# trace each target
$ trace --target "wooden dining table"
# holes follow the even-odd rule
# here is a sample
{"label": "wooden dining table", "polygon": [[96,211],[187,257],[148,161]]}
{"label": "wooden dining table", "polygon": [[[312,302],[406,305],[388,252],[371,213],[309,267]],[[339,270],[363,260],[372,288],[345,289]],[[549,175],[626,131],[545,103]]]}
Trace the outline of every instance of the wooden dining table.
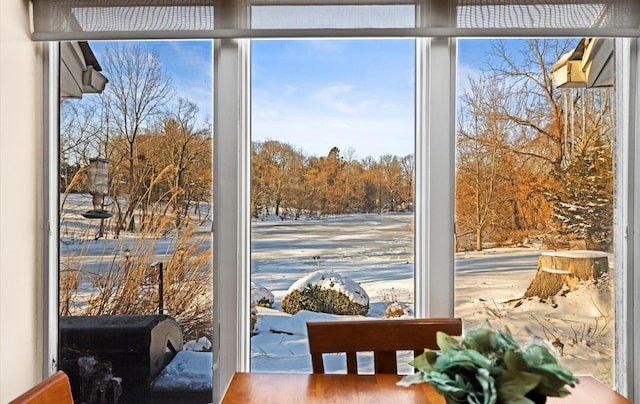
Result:
{"label": "wooden dining table", "polygon": [[[404,387],[395,384],[402,376],[386,374],[364,375],[340,374],[261,373],[239,373],[234,374],[222,399],[223,404],[299,404],[316,403],[365,404],[382,403],[397,404],[408,403],[445,404],[445,399],[426,383]],[[586,404],[590,403],[605,404],[628,404],[632,402],[591,376],[579,376],[580,381],[575,388],[571,388],[571,394],[563,398],[549,397],[546,404]]]}

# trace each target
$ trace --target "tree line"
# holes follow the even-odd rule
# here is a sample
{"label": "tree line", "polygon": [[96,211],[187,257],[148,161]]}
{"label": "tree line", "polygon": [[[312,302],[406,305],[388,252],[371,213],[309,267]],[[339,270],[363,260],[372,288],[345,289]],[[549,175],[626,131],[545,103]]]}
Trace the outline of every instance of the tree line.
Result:
{"label": "tree line", "polygon": [[369,157],[356,161],[351,151],[343,155],[337,147],[331,148],[327,155],[321,157],[307,156],[290,144],[270,140],[262,142],[253,142],[251,149],[251,211],[254,218],[275,215],[283,219],[315,218],[320,216],[353,213],[377,213],[400,210],[405,211],[413,209],[413,182],[414,160],[412,155],[400,157],[387,154],[375,159]]}
{"label": "tree line", "polygon": [[[509,244],[533,237],[544,237],[547,242],[584,238],[590,247],[608,251],[612,244],[614,111],[611,88],[591,89],[559,89],[554,86],[550,68],[561,56],[575,47],[576,40],[530,39],[520,48],[509,47],[505,41],[493,41],[487,64],[459,100],[457,114],[455,223],[457,240],[481,250],[486,243]],[[61,107],[60,191],[87,191],[82,170],[93,156],[109,159],[110,191],[105,203],[114,216],[109,225],[112,232],[132,231],[155,215],[168,215],[181,227],[190,209],[212,201],[212,132],[210,124],[197,122],[197,106],[185,98],[176,99],[171,77],[164,71],[157,56],[139,45],[120,45],[107,49],[103,62],[109,82],[103,94],[81,101],[65,101]],[[324,156],[308,156],[291,144],[270,140],[251,144],[251,214],[256,218],[277,214],[282,220],[342,214],[414,210],[414,155],[356,159],[354,149],[344,152],[333,146]]]}

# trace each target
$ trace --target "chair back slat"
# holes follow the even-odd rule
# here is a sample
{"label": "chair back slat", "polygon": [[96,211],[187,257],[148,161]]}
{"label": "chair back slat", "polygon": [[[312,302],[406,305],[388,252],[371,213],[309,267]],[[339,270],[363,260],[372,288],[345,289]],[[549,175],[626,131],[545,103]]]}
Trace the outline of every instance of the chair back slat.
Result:
{"label": "chair back slat", "polygon": [[325,373],[322,357],[322,353],[347,353],[347,373],[357,373],[356,352],[374,352],[375,373],[397,373],[396,351],[413,351],[415,355],[421,354],[425,348],[437,349],[436,336],[438,330],[450,335],[462,335],[462,321],[458,318],[428,318],[426,319],[400,319],[308,322],[307,326],[313,373]]}
{"label": "chair back slat", "polygon": [[69,380],[67,375],[62,371],[58,371],[10,402],[9,404],[49,404],[53,403],[60,404],[73,404],[73,399]]}
{"label": "chair back slat", "polygon": [[347,372],[347,373],[352,374],[357,374],[358,367],[357,364],[357,355],[355,351],[350,351],[352,352],[346,352]]}
{"label": "chair back slat", "polygon": [[396,351],[379,351],[374,353],[374,361],[375,373],[392,374],[397,374],[397,358]]}
{"label": "chair back slat", "polygon": [[322,353],[312,353],[311,355],[312,359],[312,363],[313,373],[324,373],[324,364],[322,356]]}

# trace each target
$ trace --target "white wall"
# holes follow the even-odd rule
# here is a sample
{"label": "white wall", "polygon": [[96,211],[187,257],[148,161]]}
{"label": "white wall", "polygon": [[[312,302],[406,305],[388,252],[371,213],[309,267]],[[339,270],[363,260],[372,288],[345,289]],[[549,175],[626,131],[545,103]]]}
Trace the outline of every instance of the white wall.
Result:
{"label": "white wall", "polygon": [[1,0],[0,5],[0,403],[5,403],[23,392],[40,380],[43,372],[42,267],[42,190],[42,97],[43,91],[42,44],[30,42],[28,0]]}

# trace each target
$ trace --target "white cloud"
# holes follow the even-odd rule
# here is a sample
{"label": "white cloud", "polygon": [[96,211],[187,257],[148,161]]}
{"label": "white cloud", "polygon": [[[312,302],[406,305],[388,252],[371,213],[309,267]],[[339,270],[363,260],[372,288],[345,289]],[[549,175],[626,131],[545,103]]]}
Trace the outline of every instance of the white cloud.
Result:
{"label": "white cloud", "polygon": [[459,97],[464,94],[470,87],[470,80],[477,80],[481,76],[482,72],[476,67],[466,64],[458,64],[457,68],[456,91],[457,96]]}
{"label": "white cloud", "polygon": [[358,113],[358,109],[355,107],[356,103],[351,100],[347,100],[348,96],[352,93],[353,86],[341,83],[335,83],[322,88],[314,94],[314,98],[321,102],[324,105],[334,110],[345,114],[354,115]]}
{"label": "white cloud", "polygon": [[252,131],[253,139],[258,141],[272,139],[288,143],[302,150],[311,155],[322,156],[326,155],[332,147],[336,146],[342,150],[354,149],[359,159],[368,156],[376,158],[384,154],[393,154],[399,156],[403,156],[414,152],[414,125],[412,112],[399,116],[395,114],[381,114],[378,110],[359,115],[338,114],[330,110],[309,109],[302,106],[293,108],[286,108],[282,107],[277,116],[261,109],[259,114],[253,116]]}
{"label": "white cloud", "polygon": [[292,95],[296,93],[297,91],[297,87],[293,85],[287,84],[285,84],[284,89],[285,95]]}

